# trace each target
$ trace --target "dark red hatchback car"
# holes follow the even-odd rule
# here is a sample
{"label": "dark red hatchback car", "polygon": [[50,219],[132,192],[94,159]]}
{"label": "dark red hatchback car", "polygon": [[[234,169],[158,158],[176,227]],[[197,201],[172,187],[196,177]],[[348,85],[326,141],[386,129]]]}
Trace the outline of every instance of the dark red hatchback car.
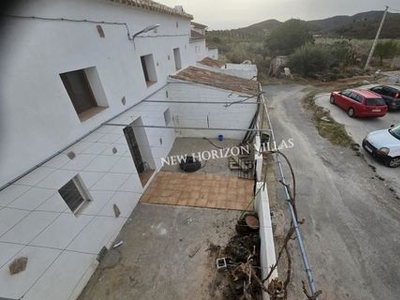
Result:
{"label": "dark red hatchback car", "polygon": [[330,98],[330,103],[335,104],[345,110],[350,117],[380,117],[384,116],[388,112],[388,108],[385,102],[380,95],[369,90],[357,89],[349,89],[341,92],[332,92]]}

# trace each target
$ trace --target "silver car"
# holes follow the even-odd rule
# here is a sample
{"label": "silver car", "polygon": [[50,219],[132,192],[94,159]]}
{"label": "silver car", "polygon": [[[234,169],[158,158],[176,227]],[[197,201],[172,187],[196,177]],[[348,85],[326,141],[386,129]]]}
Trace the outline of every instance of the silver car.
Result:
{"label": "silver car", "polygon": [[386,166],[394,168],[400,166],[400,124],[392,125],[390,128],[381,130],[373,131],[368,134],[363,141],[362,145],[365,150],[374,157],[375,157],[383,161]]}

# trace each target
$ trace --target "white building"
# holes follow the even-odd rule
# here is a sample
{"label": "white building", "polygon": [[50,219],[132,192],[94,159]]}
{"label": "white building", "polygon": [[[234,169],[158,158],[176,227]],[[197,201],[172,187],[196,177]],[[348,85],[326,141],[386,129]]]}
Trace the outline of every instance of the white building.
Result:
{"label": "white building", "polygon": [[[205,76],[206,81],[192,80],[189,75],[200,71],[186,68],[206,55],[205,39],[192,40],[191,16],[178,7],[174,9],[148,0],[33,0],[8,11],[0,36],[0,127],[0,298],[21,299],[75,299],[97,266],[96,258],[103,247],[109,248],[154,175],[161,166],[161,158],[166,157],[177,135],[188,135],[194,133],[164,128],[171,125],[204,127],[207,121],[214,127],[221,126],[246,128],[256,107],[239,104],[215,107],[205,105],[203,109],[187,109],[187,105],[169,104],[170,99],[192,101],[201,94],[200,100],[234,102],[253,97],[258,93],[254,82],[209,71]],[[25,271],[11,275],[9,265],[20,256],[28,259]],[[224,80],[233,80],[234,84],[223,84]],[[225,137],[232,133],[220,131]]]}

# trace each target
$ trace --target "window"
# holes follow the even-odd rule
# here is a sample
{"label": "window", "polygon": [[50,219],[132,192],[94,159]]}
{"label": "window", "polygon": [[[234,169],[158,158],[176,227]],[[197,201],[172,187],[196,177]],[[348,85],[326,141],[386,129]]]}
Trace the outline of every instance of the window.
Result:
{"label": "window", "polygon": [[73,106],[81,121],[84,121],[105,108],[108,104],[105,98],[105,94],[100,81],[97,71],[95,67],[77,70],[60,74],[60,77],[71,101]]}
{"label": "window", "polygon": [[82,206],[85,202],[90,200],[88,193],[79,175],[77,175],[66,183],[63,187],[59,189],[59,193],[64,200],[67,205],[73,213],[76,213]]}
{"label": "window", "polygon": [[181,59],[180,50],[179,48],[175,48],[174,50],[173,48],[174,56],[175,64],[175,68],[176,70],[180,70],[181,68]]}
{"label": "window", "polygon": [[139,174],[144,172],[144,164],[137,140],[133,130],[132,126],[126,126],[123,130],[126,139],[136,168]]}
{"label": "window", "polygon": [[353,92],[351,92],[350,97],[352,99],[360,103],[362,103],[363,98],[360,95]]}
{"label": "window", "polygon": [[144,75],[146,83],[148,86],[153,84],[158,81],[157,80],[156,71],[154,63],[153,55],[151,54],[149,55],[141,56],[141,62]]}
{"label": "window", "polygon": [[164,112],[164,117],[166,127],[171,121],[171,114],[169,108]]}

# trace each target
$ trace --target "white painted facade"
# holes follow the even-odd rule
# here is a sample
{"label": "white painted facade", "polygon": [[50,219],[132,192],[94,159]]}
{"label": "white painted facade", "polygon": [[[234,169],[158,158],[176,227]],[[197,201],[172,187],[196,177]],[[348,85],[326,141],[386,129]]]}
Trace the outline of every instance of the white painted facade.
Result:
{"label": "white painted facade", "polygon": [[218,48],[212,49],[210,49],[209,47],[207,56],[213,59],[218,60],[219,56]]}
{"label": "white painted facade", "polygon": [[[226,129],[247,129],[256,111],[257,104],[243,104],[239,103],[228,106],[224,104],[196,104],[180,103],[178,104],[170,104],[170,108],[173,118],[174,126],[179,127],[223,128]],[[238,101],[241,101],[253,95],[248,95],[205,85],[189,83],[171,79],[168,89],[169,100],[174,101],[186,101],[193,102],[197,101],[212,102],[224,102],[228,104]],[[237,139],[241,139],[245,136],[245,131],[227,131],[181,129],[176,131],[176,135],[180,137],[198,137],[217,138],[220,134],[226,138]],[[257,101],[257,97],[244,101],[247,103],[253,103]]]}
{"label": "white painted facade", "polygon": [[[190,43],[190,17],[167,14],[101,0],[34,0],[8,13],[15,17],[6,17],[6,25],[0,33],[0,101],[1,144],[0,151],[0,187],[8,186],[0,191],[0,298],[23,299],[76,299],[97,266],[96,258],[103,246],[110,247],[149,183],[142,185],[122,129],[127,125],[136,125],[247,128],[255,111],[255,105],[236,104],[227,108],[222,105],[203,105],[163,103],[150,103],[142,100],[231,101],[243,100],[243,95],[212,87],[168,80],[169,75],[196,62],[207,55],[205,40]],[[161,159],[168,155],[176,136],[214,137],[221,133],[227,138],[243,138],[244,132],[176,131],[164,128],[133,127],[143,160],[155,173],[161,168]],[[59,74],[76,70],[84,70],[100,110],[83,121],[76,111]],[[74,214],[60,195],[59,189],[78,174],[90,198]],[[9,272],[9,263],[20,256],[29,257],[26,270],[12,276]],[[141,60],[141,56],[152,57],[154,69],[148,71],[153,83],[146,83]],[[132,35],[152,24],[161,24],[157,29],[138,35],[132,42]],[[192,50],[195,43],[202,46],[200,53]],[[119,208],[121,215],[115,217],[114,204]],[[19,18],[14,16],[34,16],[38,18]],[[15,181],[13,180],[31,169],[26,175]],[[104,36],[100,35],[97,25],[101,26]]]}
{"label": "white painted facade", "polygon": [[[38,164],[37,168],[0,191],[0,298],[21,299],[76,299],[97,266],[96,257],[104,245],[108,249],[139,200],[145,188],[140,181],[121,126],[101,125],[105,123],[126,124],[165,125],[164,114],[169,105],[140,102],[144,99],[166,100],[167,77],[177,69],[173,49],[179,49],[181,69],[194,63],[189,44],[190,18],[159,13],[105,1],[40,1],[30,2],[9,14],[16,16],[31,16],[49,18],[67,18],[71,21],[7,17],[6,27],[1,32],[0,74],[1,114],[0,186],[3,186]],[[85,121],[80,121],[59,74],[84,68],[97,103],[103,109]],[[144,162],[157,171],[161,166],[161,158],[169,153],[175,138],[174,130],[135,127],[134,131]],[[73,214],[59,193],[59,189],[76,175],[80,177],[82,185],[86,188],[90,199]],[[150,85],[146,84],[140,57],[149,54],[153,56],[157,81]],[[27,270],[12,276],[9,271],[9,264],[17,257],[28,257]],[[156,32],[152,31],[136,37],[133,41],[128,38],[128,29],[131,36],[151,24],[160,24]],[[85,20],[127,23],[122,25],[74,21]],[[100,36],[95,25],[101,25],[106,37]],[[115,217],[114,204],[120,209],[120,215]],[[40,163],[51,157],[45,164]]]}
{"label": "white painted facade", "polygon": [[209,56],[208,55],[208,49],[206,46],[205,39],[198,39],[190,41],[190,46],[193,57],[192,59],[195,61],[199,61],[205,57]]}
{"label": "white painted facade", "polygon": [[196,65],[197,67],[216,72],[223,74],[230,75],[246,79],[250,79],[257,80],[257,75],[258,73],[257,66],[252,64],[226,64],[220,68],[214,67],[209,66],[205,65],[198,61]]}
{"label": "white painted facade", "polygon": [[[131,35],[152,24],[161,24],[156,33],[150,32],[137,36],[133,42],[127,37],[127,28],[123,25],[101,24],[105,34],[104,38],[100,37],[96,29],[96,23],[7,18],[7,27],[3,28],[0,67],[2,71],[0,76],[2,107],[0,117],[2,121],[2,153],[8,154],[0,156],[2,171],[0,175],[0,186],[57,152],[117,114],[140,101],[166,84],[168,75],[175,71],[173,48],[180,48],[182,69],[194,62],[190,50],[189,38],[190,32],[190,20],[186,18],[156,13],[106,1],[52,0],[31,1],[19,10],[10,13],[16,15],[114,22],[126,22]],[[106,109],[84,122],[80,122],[61,80],[59,74],[69,71],[90,68],[95,75],[91,83],[93,91],[97,98]],[[153,55],[157,78],[157,82],[148,87],[143,75],[140,57],[149,54]],[[120,102],[123,97],[127,100],[125,106]]]}

